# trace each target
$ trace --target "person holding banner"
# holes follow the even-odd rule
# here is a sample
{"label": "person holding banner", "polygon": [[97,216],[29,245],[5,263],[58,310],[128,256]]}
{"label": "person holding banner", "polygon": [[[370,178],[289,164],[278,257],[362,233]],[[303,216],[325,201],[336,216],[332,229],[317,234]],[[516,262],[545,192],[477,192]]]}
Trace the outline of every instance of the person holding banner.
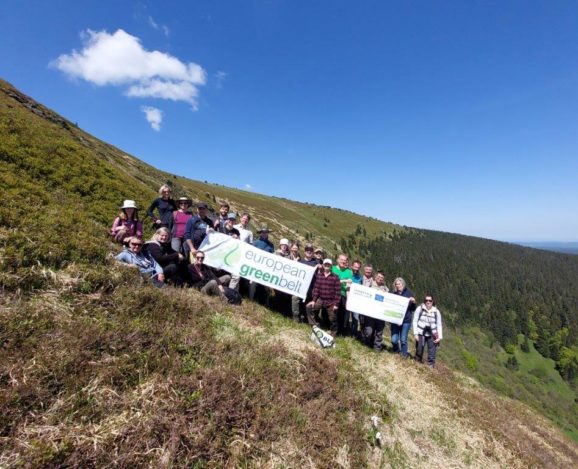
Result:
{"label": "person holding banner", "polygon": [[249,213],[243,213],[240,219],[240,223],[233,226],[241,233],[239,239],[244,242],[251,244],[253,244],[253,234],[249,227],[249,223],[251,218]]}
{"label": "person holding banner", "polygon": [[[289,316],[291,313],[290,309],[291,307],[291,295],[278,291],[274,293],[274,305],[275,309],[285,316]],[[276,255],[283,257],[287,259],[291,259],[291,254],[289,246],[289,240],[283,237],[279,242],[279,248],[275,252]]]}
{"label": "person holding banner", "polygon": [[436,308],[435,298],[430,294],[426,294],[424,298],[424,303],[417,308],[413,322],[413,330],[416,343],[416,360],[421,362],[426,343],[428,350],[428,365],[431,369],[435,367],[435,362],[437,349],[443,337],[442,320],[440,311]]}
{"label": "person holding banner", "polygon": [[[260,228],[257,232],[259,236],[254,242],[252,246],[270,253],[274,253],[274,245],[268,238],[269,234],[271,231],[266,224],[262,224]],[[269,307],[269,293],[267,288],[252,281],[249,286],[249,299],[254,300],[257,295],[261,297],[261,303]],[[257,293],[261,291],[261,295]]]}
{"label": "person holding banner", "polygon": [[338,316],[339,334],[348,335],[351,330],[349,325],[350,313],[346,308],[347,291],[349,286],[352,282],[352,278],[353,274],[351,269],[348,267],[349,263],[348,257],[344,254],[339,254],[337,262],[337,266],[333,266],[332,271],[340,279],[341,289],[341,296],[337,316]]}
{"label": "person holding banner", "polygon": [[325,259],[323,262],[323,271],[317,273],[312,294],[312,300],[306,306],[306,310],[308,322],[311,326],[320,326],[316,318],[316,313],[320,314],[324,309],[327,313],[330,327],[330,331],[333,336],[337,335],[338,330],[337,313],[341,297],[341,285],[338,276],[332,272],[332,268],[333,264],[331,259]]}
{"label": "person holding banner", "polygon": [[416,307],[414,295],[406,286],[405,280],[399,276],[393,283],[393,294],[399,295],[410,299],[403,321],[401,325],[391,323],[391,335],[392,349],[394,353],[399,353],[401,348],[401,355],[405,358],[409,357],[408,348],[408,337],[412,322],[413,317],[413,313]]}
{"label": "person holding banner", "polygon": [[[362,284],[363,278],[360,272],[361,267],[361,263],[359,260],[355,260],[352,264],[351,271],[352,269],[352,283],[358,284]],[[353,312],[351,312],[351,336],[359,339],[359,332],[360,314]]]}
{"label": "person holding banner", "polygon": [[219,213],[218,217],[214,220],[213,225],[213,229],[218,232],[223,232],[225,225],[227,221],[230,208],[229,204],[225,201],[221,201],[220,204]]}
{"label": "person holding banner", "polygon": [[[295,322],[299,322],[302,317],[302,306],[304,303],[306,304],[310,301],[312,292],[315,282],[315,275],[310,284],[305,301],[302,300],[299,296],[293,295],[291,299],[292,309],[292,317]],[[317,262],[313,255],[313,246],[310,244],[306,244],[304,248],[304,257],[299,259],[298,262],[313,267],[317,267]]]}
{"label": "person holding banner", "polygon": [[[212,220],[207,215],[208,206],[204,203],[199,203],[197,207],[197,214],[188,220],[185,229],[185,241],[187,252],[193,255],[199,247],[206,236],[207,228],[212,226]],[[194,257],[191,255],[191,262],[194,263]]]}
{"label": "person holding banner", "polygon": [[[383,348],[383,333],[385,326],[385,321],[368,316],[364,316],[363,321],[362,337],[365,344],[373,347],[375,351],[380,352]],[[373,282],[372,280],[370,287],[381,291],[388,292],[389,290],[385,284],[385,278],[382,272],[378,272]]]}

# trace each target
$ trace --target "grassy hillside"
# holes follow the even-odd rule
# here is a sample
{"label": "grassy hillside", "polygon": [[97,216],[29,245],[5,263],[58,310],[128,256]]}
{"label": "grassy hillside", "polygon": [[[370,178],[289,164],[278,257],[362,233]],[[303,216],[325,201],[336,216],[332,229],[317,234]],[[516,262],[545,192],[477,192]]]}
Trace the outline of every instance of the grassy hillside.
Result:
{"label": "grassy hillside", "polygon": [[[4,202],[0,207],[0,395],[0,466],[114,465],[119,466],[279,466],[406,467],[424,464],[426,454],[431,455],[429,462],[457,466],[563,466],[578,458],[576,448],[553,426],[525,406],[487,391],[465,376],[442,366],[437,374],[389,355],[376,355],[348,339],[338,341],[338,348],[325,354],[308,342],[308,328],[294,325],[254,304],[238,308],[224,307],[191,291],[156,291],[140,283],[139,279],[114,264],[106,234],[122,200],[130,197],[146,208],[162,183],[170,182],[177,195],[185,194],[217,206],[216,200],[228,200],[235,211],[250,211],[256,224],[266,221],[275,231],[275,238],[309,239],[334,253],[345,247],[350,253],[367,253],[367,242],[403,247],[422,232],[331,208],[295,202],[189,180],[162,172],[100,141],[8,85],[0,81],[0,190]],[[503,347],[480,340],[449,339],[442,351],[442,361],[508,394],[516,372],[529,387],[518,396],[541,410],[569,434],[576,430],[575,391],[563,382],[549,388],[527,379],[538,366],[526,367],[522,356],[518,372],[504,367]],[[381,417],[378,430],[369,423],[372,414]],[[544,392],[552,393],[548,399],[527,397]],[[420,410],[424,397],[428,400],[427,416]],[[424,279],[407,277],[417,286]],[[446,317],[458,317],[457,306]],[[490,380],[498,368],[500,381]]]}
{"label": "grassy hillside", "polygon": [[117,467],[415,467],[433,464],[454,467],[569,467],[578,457],[578,450],[554,426],[521,404],[496,395],[441,364],[436,372],[391,355],[374,353],[351,339],[338,339],[336,349],[324,352],[312,344],[308,337],[310,330],[256,305],[228,306],[191,290],[158,290],[143,284],[133,271],[111,264],[105,269],[89,270],[72,266],[58,272],[47,271],[44,289],[31,296],[8,290],[1,299],[0,398],[0,467],[112,466]]}

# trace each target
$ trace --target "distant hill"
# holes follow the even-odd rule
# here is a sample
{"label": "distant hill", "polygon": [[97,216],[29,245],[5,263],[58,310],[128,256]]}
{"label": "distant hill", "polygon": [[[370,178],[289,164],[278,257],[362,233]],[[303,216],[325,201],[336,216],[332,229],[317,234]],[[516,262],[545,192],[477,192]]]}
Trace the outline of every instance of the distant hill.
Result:
{"label": "distant hill", "polygon": [[516,242],[516,244],[527,247],[556,252],[568,254],[578,254],[578,242]]}
{"label": "distant hill", "polygon": [[[0,446],[0,466],[32,465],[201,466],[403,466],[424,464],[420,455],[436,452],[431,461],[459,466],[567,466],[578,457],[577,447],[527,408],[479,387],[478,381],[541,412],[572,438],[578,439],[578,408],[576,398],[578,315],[578,258],[481,239],[396,225],[331,207],[296,202],[179,177],[154,168],[92,136],[8,84],[0,80],[0,278],[2,314],[0,318]],[[378,356],[348,339],[339,339],[337,350],[323,355],[308,343],[306,326],[294,326],[279,316],[250,304],[238,309],[224,307],[191,291],[155,292],[109,260],[113,247],[106,234],[122,200],[130,197],[145,209],[162,183],[172,184],[176,196],[187,195],[216,209],[218,200],[227,200],[236,212],[251,212],[254,226],[266,222],[274,230],[273,240],[285,237],[322,246],[333,256],[342,251],[382,268],[390,281],[401,274],[418,296],[433,290],[448,326],[437,375],[387,354]],[[428,408],[436,418],[423,418],[413,410],[423,403],[422,387],[429,399]],[[369,420],[372,414],[380,415],[383,441],[379,442]]]}

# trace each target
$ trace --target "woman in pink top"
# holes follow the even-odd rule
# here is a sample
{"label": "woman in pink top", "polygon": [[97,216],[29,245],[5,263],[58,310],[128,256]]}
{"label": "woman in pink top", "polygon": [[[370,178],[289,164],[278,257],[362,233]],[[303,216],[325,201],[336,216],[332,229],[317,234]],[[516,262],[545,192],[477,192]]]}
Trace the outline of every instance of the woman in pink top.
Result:
{"label": "woman in pink top", "polygon": [[187,222],[192,216],[189,210],[193,201],[186,197],[180,197],[177,201],[178,210],[173,212],[173,220],[172,233],[171,246],[177,253],[182,253],[182,248],[184,244],[185,230]]}
{"label": "woman in pink top", "polygon": [[142,222],[138,219],[138,209],[134,200],[124,200],[123,204],[120,208],[119,214],[115,219],[111,228],[110,235],[114,241],[120,244],[124,244],[125,240],[131,237],[135,236],[142,240],[143,232]]}

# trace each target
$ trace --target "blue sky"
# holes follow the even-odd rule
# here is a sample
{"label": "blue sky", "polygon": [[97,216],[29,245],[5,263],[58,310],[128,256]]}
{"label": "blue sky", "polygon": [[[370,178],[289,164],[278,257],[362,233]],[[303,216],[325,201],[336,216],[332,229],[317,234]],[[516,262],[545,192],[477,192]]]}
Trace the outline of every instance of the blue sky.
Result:
{"label": "blue sky", "polygon": [[307,0],[232,1],[4,1],[0,2],[0,76],[92,134],[161,169],[187,177],[278,196],[342,208],[400,224],[505,240],[536,241],[578,241],[578,1],[315,1]]}

